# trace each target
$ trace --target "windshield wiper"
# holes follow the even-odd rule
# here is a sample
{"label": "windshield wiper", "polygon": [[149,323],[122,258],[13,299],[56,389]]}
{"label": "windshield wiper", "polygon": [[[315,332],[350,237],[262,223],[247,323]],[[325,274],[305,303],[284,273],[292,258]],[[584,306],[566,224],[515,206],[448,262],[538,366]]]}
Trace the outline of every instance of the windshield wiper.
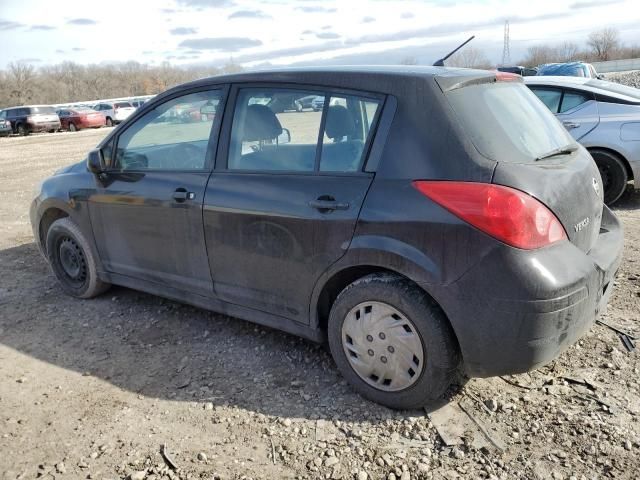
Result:
{"label": "windshield wiper", "polygon": [[570,154],[574,152],[578,149],[578,146],[574,144],[575,145],[569,145],[562,147],[554,149],[534,159],[538,161],[550,158],[555,156],[562,155],[566,155]]}

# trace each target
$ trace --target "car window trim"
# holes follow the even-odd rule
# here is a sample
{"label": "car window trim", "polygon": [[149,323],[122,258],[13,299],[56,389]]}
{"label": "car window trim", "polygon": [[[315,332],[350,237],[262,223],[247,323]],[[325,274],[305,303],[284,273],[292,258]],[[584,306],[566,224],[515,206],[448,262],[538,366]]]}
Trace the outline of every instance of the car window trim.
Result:
{"label": "car window trim", "polygon": [[[201,86],[177,91],[170,95],[164,96],[160,98],[156,97],[157,101],[145,103],[146,108],[135,111],[114,133],[112,137],[108,137],[100,144],[100,148],[113,140],[112,161],[114,164],[117,160],[116,156],[118,143],[121,135],[129,128],[140,118],[157,107],[177,98],[191,94],[207,91],[221,91],[219,105],[224,104],[223,111],[226,110],[226,103],[228,99],[229,88],[229,84],[219,84],[215,85]],[[205,164],[203,169],[129,169],[125,170],[111,167],[104,172],[106,173],[172,173],[187,173],[210,172],[214,169],[215,151],[220,141],[220,129],[223,119],[223,115],[215,115],[207,143],[205,155]],[[216,145],[212,145],[215,141]]]}
{"label": "car window trim", "polygon": [[[215,160],[214,172],[220,172],[244,174],[304,175],[345,176],[369,176],[372,171],[365,171],[369,156],[368,148],[376,140],[379,120],[388,95],[379,92],[365,91],[313,84],[282,82],[258,82],[249,81],[245,82],[235,82],[231,85],[223,117],[223,121],[218,144],[218,150]],[[228,156],[231,139],[231,132],[238,94],[239,90],[248,88],[265,89],[269,88],[286,90],[319,91],[324,93],[325,97],[334,95],[351,96],[378,101],[380,105],[376,114],[376,124],[372,126],[360,161],[358,170],[349,172],[341,171],[328,171],[320,172],[319,167],[313,171],[285,170],[252,170],[228,169]],[[328,106],[327,101],[323,107],[323,116]],[[321,129],[318,136],[320,136],[325,132]],[[316,155],[320,149],[316,148]]]}
{"label": "car window trim", "polygon": [[564,95],[564,88],[559,86],[545,85],[533,85],[529,87],[535,95],[535,90],[543,90],[559,92],[560,96],[558,104],[556,111],[551,110],[545,103],[545,106],[555,115],[559,114],[561,109],[562,102]]}

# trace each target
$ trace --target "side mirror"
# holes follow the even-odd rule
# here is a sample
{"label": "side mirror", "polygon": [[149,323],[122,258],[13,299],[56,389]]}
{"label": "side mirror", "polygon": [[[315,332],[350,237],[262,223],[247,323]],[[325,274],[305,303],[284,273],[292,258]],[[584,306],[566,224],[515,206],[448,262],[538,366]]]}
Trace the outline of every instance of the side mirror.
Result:
{"label": "side mirror", "polygon": [[282,128],[282,132],[277,138],[277,143],[280,144],[287,144],[291,142],[291,137],[290,130],[286,128]]}
{"label": "side mirror", "polygon": [[89,171],[97,175],[104,172],[105,168],[105,165],[101,149],[94,149],[89,152],[87,159],[87,166]]}

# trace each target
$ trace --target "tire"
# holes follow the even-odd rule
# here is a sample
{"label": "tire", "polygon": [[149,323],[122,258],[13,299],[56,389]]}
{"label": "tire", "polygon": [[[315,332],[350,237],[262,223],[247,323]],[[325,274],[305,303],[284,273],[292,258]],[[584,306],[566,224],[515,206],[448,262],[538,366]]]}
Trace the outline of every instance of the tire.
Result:
{"label": "tire", "polygon": [[19,124],[17,127],[17,133],[22,136],[26,136],[29,135],[29,131],[28,128],[26,128],[24,124]]}
{"label": "tire", "polygon": [[70,132],[74,132],[78,131],[78,128],[76,127],[74,123],[70,122],[68,126],[68,128]]}
{"label": "tire", "polygon": [[601,176],[603,187],[605,204],[610,205],[614,204],[622,195],[625,192],[628,180],[627,170],[623,160],[616,155],[604,150],[592,150],[590,152],[597,166]]}
{"label": "tire", "polygon": [[65,293],[71,296],[79,298],[91,298],[105,292],[111,285],[102,281],[98,278],[96,256],[86,238],[74,222],[67,217],[55,221],[50,227],[47,233],[46,240],[47,256],[51,267]]}
{"label": "tire", "polygon": [[296,101],[294,105],[295,105],[295,108],[296,112],[302,112],[303,110],[302,104],[298,101]]}
{"label": "tire", "polygon": [[113,126],[113,120],[109,117],[107,117],[106,120],[106,126],[111,127]]}
{"label": "tire", "polygon": [[[328,323],[328,337],[330,349],[339,371],[358,392],[367,399],[394,409],[409,409],[420,408],[440,398],[456,378],[460,357],[456,339],[448,320],[437,304],[412,282],[396,275],[388,274],[374,274],[363,277],[351,284],[340,293],[332,307]],[[362,370],[367,370],[365,365],[359,374],[354,365],[364,365],[368,362],[375,364],[376,373],[366,377]],[[377,310],[385,312],[374,325],[368,325],[363,329],[359,322],[376,318]],[[392,340],[399,328],[403,329],[403,343],[398,343]],[[393,359],[408,358],[413,353],[411,362],[398,362]],[[373,308],[367,312],[367,304]]]}

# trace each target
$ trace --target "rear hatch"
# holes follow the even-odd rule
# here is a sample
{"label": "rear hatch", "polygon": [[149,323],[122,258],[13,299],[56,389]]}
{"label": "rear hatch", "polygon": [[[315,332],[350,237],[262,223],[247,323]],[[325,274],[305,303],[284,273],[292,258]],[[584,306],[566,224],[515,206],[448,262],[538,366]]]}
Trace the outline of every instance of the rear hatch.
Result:
{"label": "rear hatch", "polygon": [[59,121],[59,118],[55,111],[54,107],[43,106],[38,107],[30,107],[30,112],[29,119],[34,123],[54,123]]}
{"label": "rear hatch", "polygon": [[553,212],[564,227],[570,241],[583,251],[588,252],[595,243],[599,234],[603,205],[602,183],[597,167],[588,152],[569,135],[562,125],[540,100],[524,86],[520,77],[505,77],[510,81],[502,81],[489,77],[467,83],[463,82],[443,89],[458,118],[480,154],[497,162],[493,178],[493,183],[515,188],[525,192],[542,202]]}

